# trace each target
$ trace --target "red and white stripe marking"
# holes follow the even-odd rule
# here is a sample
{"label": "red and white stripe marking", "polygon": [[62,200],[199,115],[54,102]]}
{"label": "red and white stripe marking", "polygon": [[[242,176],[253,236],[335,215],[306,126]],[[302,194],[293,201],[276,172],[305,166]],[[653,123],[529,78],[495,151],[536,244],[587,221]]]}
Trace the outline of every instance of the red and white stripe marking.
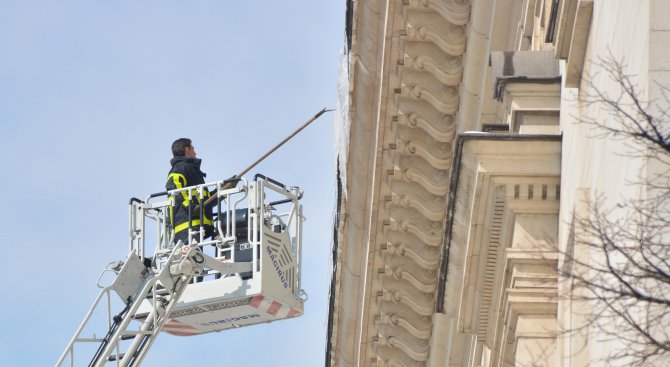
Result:
{"label": "red and white stripe marking", "polygon": [[289,318],[297,315],[301,312],[286,305],[276,301],[266,298],[261,295],[252,298],[249,305],[254,308],[258,309],[259,311],[264,312],[276,318]]}
{"label": "red and white stripe marking", "polygon": [[[189,336],[196,335],[202,332],[190,325],[184,323],[172,318],[165,323],[163,327],[163,331],[167,332],[173,335],[184,336]],[[146,320],[146,316],[136,319],[143,322]]]}
{"label": "red and white stripe marking", "polygon": [[185,324],[175,319],[171,319],[163,326],[163,330],[171,334],[181,336],[190,336],[202,333],[194,327],[190,325]]}

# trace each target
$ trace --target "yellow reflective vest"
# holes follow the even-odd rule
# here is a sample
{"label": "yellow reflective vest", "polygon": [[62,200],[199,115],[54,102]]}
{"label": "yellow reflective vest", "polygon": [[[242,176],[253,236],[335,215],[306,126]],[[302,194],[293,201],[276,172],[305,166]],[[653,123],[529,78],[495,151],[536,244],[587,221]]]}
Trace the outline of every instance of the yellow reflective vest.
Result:
{"label": "yellow reflective vest", "polygon": [[[175,195],[170,199],[175,201],[170,208],[169,218],[171,226],[173,227],[175,234],[188,229],[190,224],[191,227],[199,227],[202,223],[205,227],[206,234],[210,235],[213,229],[212,214],[211,206],[203,208],[203,219],[200,216],[199,204],[207,199],[210,195],[209,191],[204,191],[202,201],[196,190],[185,190]],[[195,158],[187,158],[183,156],[176,156],[171,161],[171,169],[168,175],[166,186],[168,191],[206,183],[205,182],[205,174],[200,169],[201,159]],[[189,208],[191,212],[189,217]]]}

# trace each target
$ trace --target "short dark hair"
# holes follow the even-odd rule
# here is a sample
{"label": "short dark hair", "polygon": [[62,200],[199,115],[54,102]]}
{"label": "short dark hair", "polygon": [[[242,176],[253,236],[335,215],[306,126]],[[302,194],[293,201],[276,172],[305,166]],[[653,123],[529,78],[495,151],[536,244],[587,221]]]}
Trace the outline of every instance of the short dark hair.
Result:
{"label": "short dark hair", "polygon": [[173,142],[171,149],[172,149],[173,156],[184,156],[185,154],[185,149],[192,146],[192,142],[191,139],[185,138],[179,138]]}

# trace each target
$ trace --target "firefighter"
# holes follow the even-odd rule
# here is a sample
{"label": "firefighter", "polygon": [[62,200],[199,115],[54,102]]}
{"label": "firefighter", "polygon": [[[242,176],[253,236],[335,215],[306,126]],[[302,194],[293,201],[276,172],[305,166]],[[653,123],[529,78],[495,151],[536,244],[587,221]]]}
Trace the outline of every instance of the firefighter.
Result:
{"label": "firefighter", "polygon": [[[187,190],[174,195],[172,199],[176,201],[170,208],[169,219],[174,232],[173,245],[180,240],[184,243],[190,243],[188,236],[190,226],[196,233],[202,224],[205,231],[205,238],[210,237],[213,233],[212,210],[211,206],[203,207],[203,218],[200,217],[200,204],[206,200],[211,194],[205,188],[202,201],[196,190]],[[168,191],[205,183],[206,174],[200,170],[201,159],[196,158],[196,152],[191,140],[187,138],[181,138],[174,141],[172,145],[173,158],[171,160],[171,166],[166,185]],[[199,241],[200,237],[194,237]]]}

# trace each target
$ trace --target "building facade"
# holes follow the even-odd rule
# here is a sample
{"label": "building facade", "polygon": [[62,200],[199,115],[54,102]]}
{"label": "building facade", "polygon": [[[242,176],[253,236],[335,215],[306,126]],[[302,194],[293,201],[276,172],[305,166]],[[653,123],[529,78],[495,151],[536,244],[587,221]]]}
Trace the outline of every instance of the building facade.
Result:
{"label": "building facade", "polygon": [[640,178],[658,177],[663,168],[643,155],[630,155],[630,142],[600,134],[613,120],[611,112],[592,100],[601,91],[620,93],[621,83],[612,78],[612,66],[620,65],[635,84],[640,99],[665,110],[664,87],[670,87],[670,0],[349,0],[347,19],[346,83],[342,97],[341,146],[338,169],[339,188],[326,357],[326,366],[587,366],[611,363],[612,354],[627,346],[589,324],[596,309],[568,275],[574,262],[589,261],[592,254],[575,244],[575,216],[588,216],[596,202],[605,207],[646,195],[645,188],[632,182]]}

